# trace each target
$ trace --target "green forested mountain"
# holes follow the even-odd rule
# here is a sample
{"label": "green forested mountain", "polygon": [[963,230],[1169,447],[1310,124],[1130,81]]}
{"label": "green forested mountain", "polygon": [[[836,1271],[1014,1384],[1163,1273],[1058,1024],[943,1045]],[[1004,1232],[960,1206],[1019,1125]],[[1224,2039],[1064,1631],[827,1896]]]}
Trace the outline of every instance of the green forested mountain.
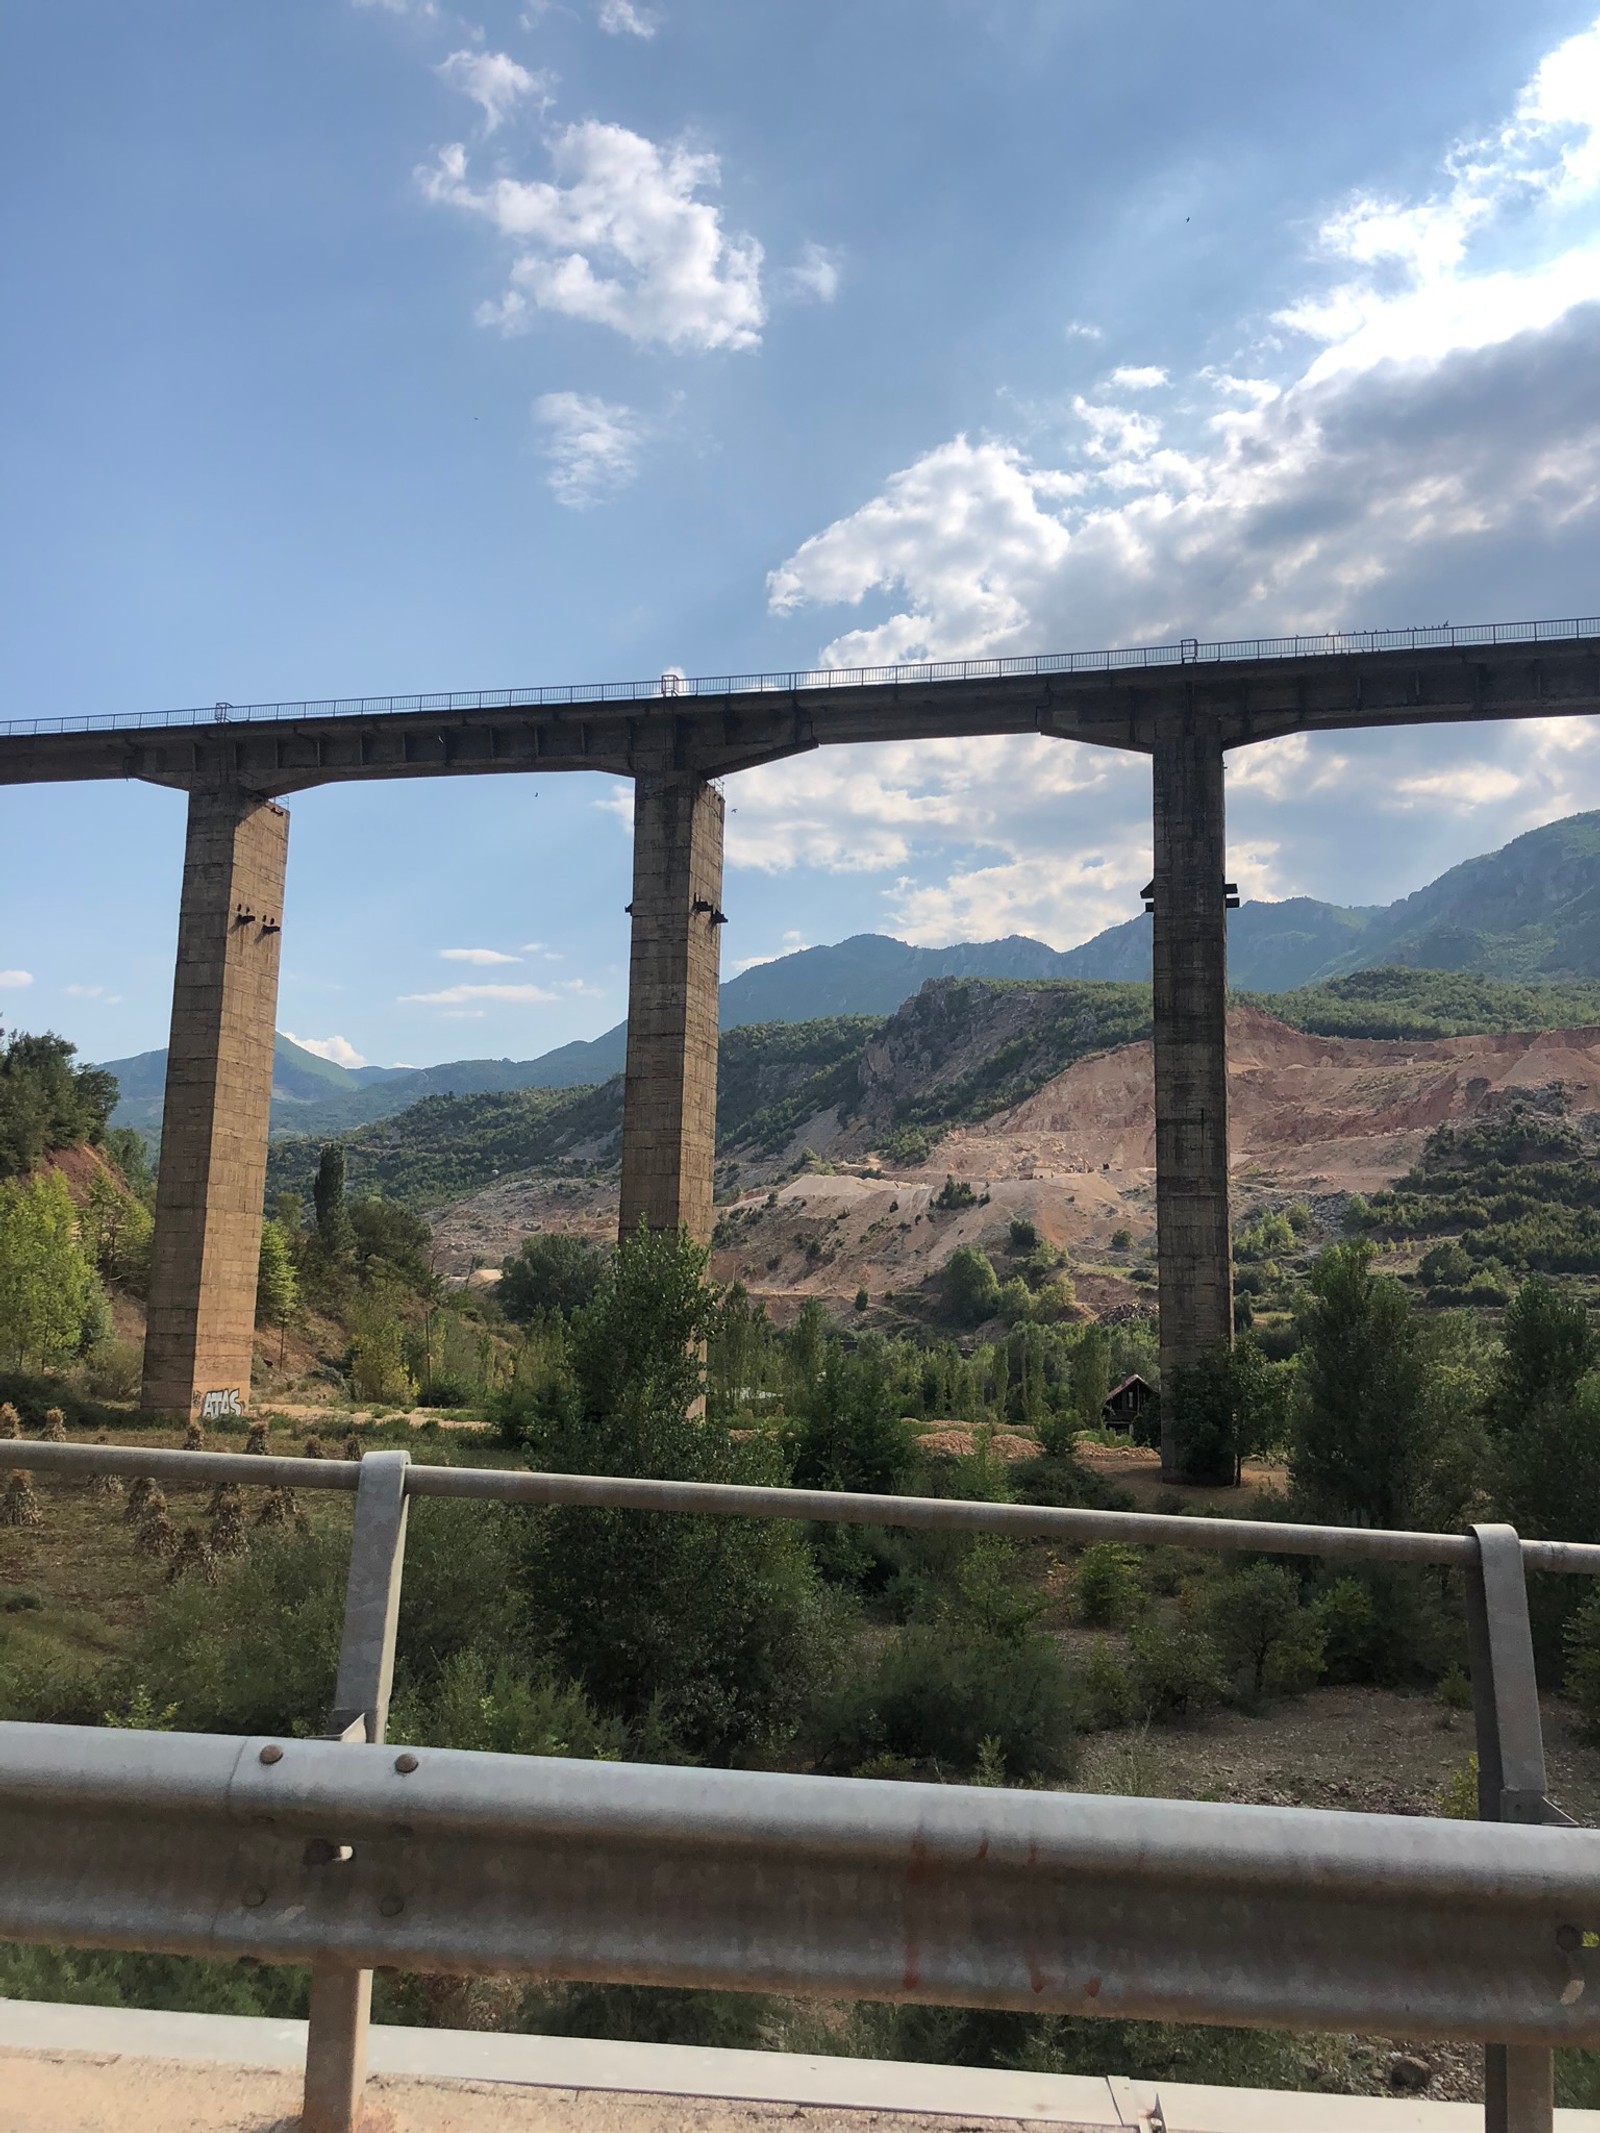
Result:
{"label": "green forested mountain", "polygon": [[[1306,898],[1247,903],[1229,918],[1230,966],[1233,985],[1250,993],[1318,992],[1302,1011],[1332,1018],[1329,1033],[1435,1035],[1444,1028],[1414,1026],[1422,995],[1407,995],[1396,1012],[1414,1019],[1403,1029],[1356,1028],[1348,1017],[1378,1012],[1372,995],[1324,992],[1332,980],[1392,967],[1473,976],[1534,990],[1600,981],[1600,813],[1589,812],[1531,831],[1496,852],[1464,863],[1389,907],[1341,907]],[[719,1012],[723,1030],[868,1016],[887,1017],[929,980],[1149,982],[1150,926],[1140,916],[1063,953],[1023,936],[929,950],[870,933],[748,968],[722,985]],[[464,1060],[418,1069],[341,1069],[278,1036],[272,1128],[274,1134],[339,1135],[435,1096],[467,1097],[604,1084],[624,1065],[626,1026],[620,1023],[594,1040],[569,1043],[532,1060]],[[154,1134],[159,1126],[165,1051],[107,1063],[123,1089],[114,1121]],[[1532,1027],[1547,1018],[1593,1019],[1542,995],[1491,1009],[1464,993],[1457,1002],[1470,1027]],[[1505,1025],[1472,1019],[1491,1012],[1514,1015]]]}

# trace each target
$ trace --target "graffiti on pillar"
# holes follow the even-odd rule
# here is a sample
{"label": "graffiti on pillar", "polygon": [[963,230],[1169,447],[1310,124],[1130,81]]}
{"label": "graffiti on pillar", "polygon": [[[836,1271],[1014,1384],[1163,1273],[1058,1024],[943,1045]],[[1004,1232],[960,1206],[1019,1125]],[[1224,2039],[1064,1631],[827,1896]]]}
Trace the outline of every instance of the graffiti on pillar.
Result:
{"label": "graffiti on pillar", "polygon": [[200,1411],[200,1420],[210,1422],[240,1416],[243,1412],[241,1392],[237,1389],[207,1391],[202,1397]]}

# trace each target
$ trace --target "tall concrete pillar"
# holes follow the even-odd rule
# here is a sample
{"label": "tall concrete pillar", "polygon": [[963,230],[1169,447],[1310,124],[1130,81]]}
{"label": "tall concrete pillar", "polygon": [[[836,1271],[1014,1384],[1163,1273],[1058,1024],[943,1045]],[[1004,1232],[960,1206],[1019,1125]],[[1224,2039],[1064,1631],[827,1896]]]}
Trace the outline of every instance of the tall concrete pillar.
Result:
{"label": "tall concrete pillar", "polygon": [[1231,1481],[1233,1471],[1200,1474],[1183,1455],[1181,1415],[1172,1396],[1174,1374],[1192,1366],[1210,1347],[1231,1341],[1233,1304],[1229,1194],[1226,1012],[1227,970],[1223,753],[1219,740],[1180,730],[1157,738],[1154,750],[1154,878],[1153,993],[1160,1345],[1163,1386],[1162,1471],[1172,1478]]}
{"label": "tall concrete pillar", "polygon": [[692,776],[640,774],[635,782],[632,926],[622,1159],[620,1228],[625,1236],[643,1219],[652,1230],[684,1230],[704,1244],[712,1233],[724,804],[716,788]]}
{"label": "tall concrete pillar", "polygon": [[205,786],[191,790],[160,1154],[142,1397],[145,1407],[174,1416],[227,1413],[248,1405],[270,1106],[280,945],[289,817],[282,807],[231,786]]}

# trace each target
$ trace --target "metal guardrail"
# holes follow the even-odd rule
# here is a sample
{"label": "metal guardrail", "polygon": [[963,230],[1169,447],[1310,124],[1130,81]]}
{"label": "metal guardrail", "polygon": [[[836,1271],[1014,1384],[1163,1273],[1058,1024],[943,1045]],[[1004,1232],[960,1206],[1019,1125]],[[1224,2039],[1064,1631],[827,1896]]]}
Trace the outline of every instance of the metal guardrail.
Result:
{"label": "metal guardrail", "polygon": [[1600,1915],[1600,1846],[1588,1835],[1338,1812],[599,1763],[434,1749],[360,1754],[326,1741],[172,1734],[0,1724],[0,1934],[17,1939],[273,1962],[584,1979],[1182,2021],[1381,2031],[1394,2023],[1402,1978],[1406,2027],[1433,2036],[1554,2045],[1600,2045],[1600,1949],[1564,1944]]}
{"label": "metal guardrail", "polygon": [[[1548,1801],[1524,1573],[1600,1574],[1600,1547],[1521,1539],[1506,1525],[1453,1535],[414,1465],[405,1451],[377,1451],[356,1462],[15,1442],[0,1457],[30,1469],[353,1491],[357,1502],[330,1739],[314,1743],[0,1725],[0,1936],[313,1963],[303,2125],[307,2133],[355,2133],[360,2117],[374,1963],[1130,2015],[1486,2039],[1486,2133],[1551,2133],[1553,2045],[1600,2044],[1600,1842]],[[409,1499],[427,1495],[853,1523],[1438,1565],[1464,1573],[1479,1767],[1479,1823],[506,1758],[432,1749],[352,1756],[385,1740]]]}
{"label": "metal guardrail", "polygon": [[689,677],[667,674],[655,680],[245,704],[220,703],[146,713],[116,713],[0,721],[0,737],[101,731],[133,731],[218,724],[536,708],[579,708],[702,697],[939,684],[1257,660],[1310,659],[1365,653],[1552,642],[1600,636],[1600,617],[1457,626],[1452,625],[1210,641],[1189,638],[1161,645],[1067,653]]}

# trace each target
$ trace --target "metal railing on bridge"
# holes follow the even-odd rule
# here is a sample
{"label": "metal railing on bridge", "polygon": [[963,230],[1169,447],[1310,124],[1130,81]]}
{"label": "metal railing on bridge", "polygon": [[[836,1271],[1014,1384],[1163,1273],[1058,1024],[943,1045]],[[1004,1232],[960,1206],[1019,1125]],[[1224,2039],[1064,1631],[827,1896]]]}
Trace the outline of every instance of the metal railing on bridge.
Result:
{"label": "metal railing on bridge", "polygon": [[[356,1496],[345,1614],[329,1737],[313,1741],[0,1724],[0,1938],[313,1965],[303,2124],[308,2133],[354,2133],[361,2115],[372,1966],[541,1976],[1484,2040],[1488,2133],[1550,2133],[1553,2047],[1600,2045],[1600,1844],[1548,1801],[1525,1571],[1600,1575],[1600,1547],[1523,1539],[1501,1524],[1457,1535],[413,1464],[405,1451],[376,1451],[355,1462],[27,1442],[5,1446],[7,1461],[36,1471],[339,1490]],[[858,1524],[1436,1566],[1463,1576],[1479,1763],[1479,1822],[596,1763],[420,1748],[384,1749],[409,1500],[428,1496]]]}
{"label": "metal railing on bridge", "polygon": [[240,723],[547,708],[580,708],[689,698],[955,683],[1249,661],[1328,658],[1361,654],[1568,641],[1600,636],[1600,617],[1521,622],[1436,626],[1209,641],[1190,638],[1153,646],[1078,652],[688,677],[669,672],[652,680],[245,704],[224,703],[143,713],[109,713],[0,721],[0,737],[151,730]]}

